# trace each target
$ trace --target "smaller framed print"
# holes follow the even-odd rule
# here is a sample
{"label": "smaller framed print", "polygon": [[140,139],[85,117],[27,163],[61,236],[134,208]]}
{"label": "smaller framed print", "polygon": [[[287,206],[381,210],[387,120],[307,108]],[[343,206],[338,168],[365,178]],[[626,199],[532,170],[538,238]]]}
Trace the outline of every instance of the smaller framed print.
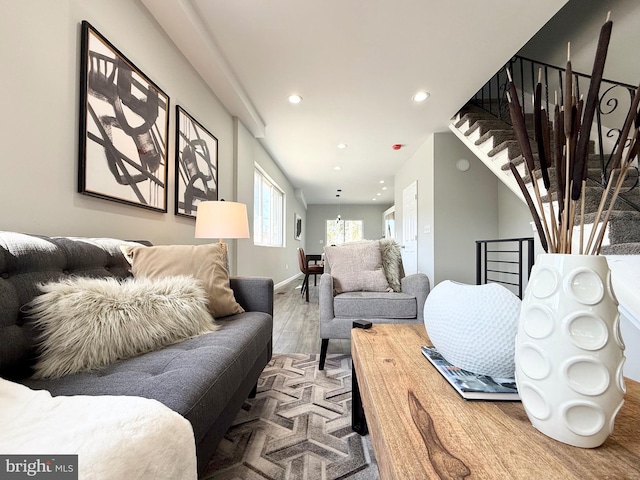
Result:
{"label": "smaller framed print", "polygon": [[167,212],[167,151],[169,116],[169,97],[153,82],[104,37],[87,22],[82,22],[80,89],[80,114],[78,191],[83,194],[163,212]]}
{"label": "smaller framed print", "polygon": [[218,199],[218,139],[206,129],[181,107],[176,105],[176,138],[175,142],[176,154],[176,175],[175,214],[181,216],[196,217],[198,202]]}
{"label": "smaller framed print", "polygon": [[296,213],[294,215],[294,239],[297,240],[301,240],[302,228],[302,219],[300,215]]}

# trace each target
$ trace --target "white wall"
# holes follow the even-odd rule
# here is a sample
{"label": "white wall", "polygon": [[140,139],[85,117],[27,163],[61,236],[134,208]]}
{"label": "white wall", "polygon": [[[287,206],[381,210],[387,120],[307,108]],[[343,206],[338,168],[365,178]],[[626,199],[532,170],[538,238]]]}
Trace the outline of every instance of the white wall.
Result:
{"label": "white wall", "polygon": [[[418,189],[418,231],[417,250],[418,272],[425,273],[429,278],[431,285],[434,285],[435,262],[434,237],[433,232],[435,227],[434,222],[434,135],[429,135],[424,144],[420,146],[416,152],[398,171],[395,176],[394,183],[395,215],[396,237],[398,243],[403,244],[403,190],[415,181]],[[424,226],[431,226],[431,233],[424,233]]]}
{"label": "white wall", "polygon": [[[222,197],[231,195],[233,173],[230,167],[232,158],[232,124],[230,116],[164,35],[144,8],[138,2],[127,0],[95,0],[90,2],[78,0],[30,0],[25,2],[4,1],[0,18],[0,64],[4,65],[0,83],[4,96],[0,148],[2,167],[0,214],[2,229],[53,235],[107,236],[148,239],[155,243],[193,243],[193,220],[173,215],[174,193],[174,148],[173,141],[175,104],[180,104],[219,139],[219,190]],[[77,194],[80,27],[82,19],[88,21],[170,96],[168,213],[164,214]]]}
{"label": "white wall", "polygon": [[613,22],[612,33],[604,73],[605,78],[637,86],[640,79],[640,66],[636,49],[640,42],[640,2],[636,0],[570,0],[518,53],[532,59],[558,66],[565,66],[567,58],[567,42],[571,42],[571,59],[573,71],[591,74],[599,33],[609,11]]}
{"label": "white wall", "polygon": [[[418,270],[428,275],[432,286],[446,279],[475,284],[475,241],[496,238],[498,233],[498,180],[451,132],[433,134],[402,167],[395,178],[396,224],[397,239],[402,244],[402,190],[416,180],[418,187]],[[465,158],[471,163],[468,172],[460,172],[455,165],[458,160]],[[425,226],[430,226],[430,233],[425,233]]]}
{"label": "white wall", "polygon": [[[268,249],[253,246],[253,240],[230,241],[231,272],[246,275],[264,274],[273,278],[276,283],[290,276],[285,265],[296,261],[291,222],[294,209],[304,216],[304,210],[299,207],[288,179],[274,167],[274,163],[257,140],[235,121],[175,47],[145,8],[138,0],[37,0],[17,1],[3,0],[0,18],[0,61],[3,73],[0,77],[0,87],[3,92],[3,114],[0,118],[0,229],[50,235],[103,236],[149,240],[155,244],[194,244],[210,241],[194,239],[194,219],[174,216],[174,155],[175,105],[180,105],[218,138],[219,198],[243,201],[251,208],[253,201],[253,161],[258,162],[276,179],[287,195],[287,249]],[[87,196],[77,193],[79,84],[81,23],[84,19],[88,21],[170,97],[167,203],[168,212],[164,214]]]}
{"label": "white wall", "polygon": [[252,239],[242,240],[237,241],[238,261],[238,272],[245,275],[265,276],[273,278],[276,284],[280,283],[299,274],[297,255],[297,248],[301,242],[294,240],[294,214],[296,213],[302,217],[304,226],[306,222],[306,212],[299,202],[295,197],[293,188],[284,174],[262,146],[237,119],[235,119],[237,143],[237,187],[238,201],[246,203],[251,227],[253,229],[253,209],[254,167],[257,163],[285,193],[285,248],[273,247],[255,246]]}
{"label": "white wall", "polygon": [[[540,253],[544,253],[539,236],[534,229],[531,215],[526,204],[501,182],[498,183],[498,234],[497,238],[503,239],[512,238],[521,238],[534,237],[534,263],[536,258]],[[523,290],[528,285],[528,277],[526,274],[523,279]],[[516,289],[511,290],[517,293]]]}
{"label": "white wall", "polygon": [[[475,240],[496,239],[498,234],[498,181],[494,174],[452,133],[435,133],[434,153],[435,157],[435,217],[434,225],[436,261],[435,283],[445,280],[453,280],[464,283],[475,284],[476,279],[475,262]],[[469,171],[461,172],[456,167],[456,162],[460,159],[467,159],[470,163]]]}
{"label": "white wall", "polygon": [[336,220],[339,209],[342,220],[362,220],[364,227],[363,235],[365,239],[373,240],[382,238],[384,234],[383,212],[391,206],[387,204],[373,205],[340,205],[334,204],[324,205],[312,204],[308,206],[306,218],[306,223],[303,222],[303,236],[299,246],[302,246],[307,254],[321,254],[325,245],[326,233],[326,220]]}

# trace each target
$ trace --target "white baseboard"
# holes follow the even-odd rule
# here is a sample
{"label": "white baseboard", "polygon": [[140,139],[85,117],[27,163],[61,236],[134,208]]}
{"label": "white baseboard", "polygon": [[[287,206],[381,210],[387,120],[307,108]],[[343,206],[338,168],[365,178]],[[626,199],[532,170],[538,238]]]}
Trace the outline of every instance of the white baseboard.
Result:
{"label": "white baseboard", "polygon": [[298,280],[299,280],[302,274],[300,273],[297,274],[282,281],[274,285],[274,289],[284,286],[291,282]]}

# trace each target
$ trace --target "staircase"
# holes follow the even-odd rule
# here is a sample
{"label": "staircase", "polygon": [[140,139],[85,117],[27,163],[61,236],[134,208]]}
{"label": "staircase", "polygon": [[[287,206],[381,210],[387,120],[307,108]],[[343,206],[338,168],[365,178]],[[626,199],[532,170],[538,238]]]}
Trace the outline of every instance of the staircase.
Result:
{"label": "staircase", "polygon": [[[448,128],[524,203],[525,199],[509,166],[509,161],[515,164],[529,191],[531,197],[535,199],[532,179],[526,173],[523,158],[511,125],[483,109],[470,103],[463,108],[453,119]],[[640,213],[634,205],[640,205],[640,189],[635,185],[638,176],[634,171],[625,182],[626,186],[633,189],[625,194],[625,199],[619,197],[616,202],[609,221],[601,253],[611,255],[640,255]],[[587,236],[591,230],[603,190],[600,184],[601,170],[601,157],[593,152],[593,146],[589,159],[589,178],[585,194],[585,231]],[[529,133],[535,161],[538,162],[536,143],[533,139],[533,123],[531,119],[527,124],[530,128]],[[548,169],[552,187],[555,187],[555,168]],[[550,210],[549,198],[542,196],[543,201],[547,206],[545,213],[549,219]],[[541,194],[546,192],[541,178],[536,178]],[[552,202],[557,213],[557,204],[553,196]],[[574,234],[574,247],[579,235]],[[497,108],[499,113],[504,108]]]}
{"label": "staircase", "polygon": [[[608,225],[608,233],[600,253],[606,255],[611,269],[611,281],[619,303],[621,333],[626,345],[624,375],[640,382],[640,212],[624,200],[618,199]],[[509,167],[510,160],[518,165],[518,171],[525,181],[530,194],[534,199],[532,179],[526,176],[523,159],[511,125],[480,108],[469,104],[462,109],[454,118],[449,128],[488,168],[524,202],[524,197]],[[598,180],[602,173],[600,156],[591,154],[589,158],[589,173],[591,180],[585,194],[586,211],[590,212],[584,219],[591,224],[603,190]],[[628,193],[631,197],[638,196],[638,185],[634,186],[636,193]],[[531,142],[535,159],[537,159],[535,142]],[[536,179],[542,189],[541,193],[545,191],[541,179]],[[551,178],[555,177],[555,170],[549,172]],[[634,185],[636,179],[630,177],[629,182]],[[636,205],[640,205],[640,201],[635,201]],[[531,130],[528,135],[533,138]]]}

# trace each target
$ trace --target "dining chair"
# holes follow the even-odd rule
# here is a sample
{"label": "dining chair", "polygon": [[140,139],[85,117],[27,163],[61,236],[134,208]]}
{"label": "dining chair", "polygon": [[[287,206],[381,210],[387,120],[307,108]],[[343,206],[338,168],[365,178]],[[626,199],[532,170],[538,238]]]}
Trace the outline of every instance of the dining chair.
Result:
{"label": "dining chair", "polygon": [[309,302],[309,276],[313,275],[315,280],[315,276],[323,273],[324,269],[323,265],[309,264],[303,248],[298,248],[298,253],[299,267],[301,272],[305,275],[302,286],[301,291],[301,295],[306,293],[306,302]]}

